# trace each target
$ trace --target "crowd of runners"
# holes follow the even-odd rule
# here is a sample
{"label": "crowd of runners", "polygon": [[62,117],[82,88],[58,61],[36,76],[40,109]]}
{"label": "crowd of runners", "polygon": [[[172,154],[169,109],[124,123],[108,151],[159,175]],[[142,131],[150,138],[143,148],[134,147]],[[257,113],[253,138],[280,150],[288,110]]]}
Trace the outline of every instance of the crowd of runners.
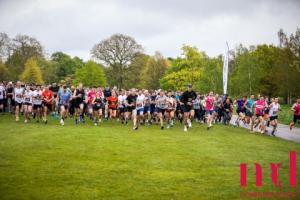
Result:
{"label": "crowd of runners", "polygon": [[[227,95],[219,95],[212,92],[208,94],[199,94],[194,91],[191,84],[187,85],[187,91],[175,91],[153,90],[140,89],[120,90],[116,88],[104,87],[84,87],[81,83],[77,87],[73,86],[59,85],[55,83],[51,85],[27,85],[19,81],[14,84],[11,82],[0,84],[0,112],[9,112],[15,114],[15,120],[20,122],[20,116],[24,114],[24,122],[27,123],[34,120],[43,123],[47,124],[49,113],[60,118],[60,124],[64,126],[66,118],[74,118],[74,124],[84,123],[87,120],[92,120],[95,126],[101,124],[102,120],[116,120],[123,124],[127,124],[132,119],[133,129],[136,130],[142,125],[146,125],[159,124],[161,129],[173,127],[175,121],[182,123],[184,132],[192,127],[192,123],[202,123],[207,125],[207,130],[211,129],[214,123],[222,123],[226,125],[230,123],[234,110],[238,116],[234,123],[237,127],[241,123],[247,124],[252,132],[256,131],[262,133],[267,132],[266,127],[271,126],[271,134],[274,135],[278,122],[278,114],[281,110],[278,98],[266,99],[263,95],[244,97],[234,100]],[[300,98],[298,98],[291,108],[294,114],[294,119],[290,126],[290,130],[300,119]]]}

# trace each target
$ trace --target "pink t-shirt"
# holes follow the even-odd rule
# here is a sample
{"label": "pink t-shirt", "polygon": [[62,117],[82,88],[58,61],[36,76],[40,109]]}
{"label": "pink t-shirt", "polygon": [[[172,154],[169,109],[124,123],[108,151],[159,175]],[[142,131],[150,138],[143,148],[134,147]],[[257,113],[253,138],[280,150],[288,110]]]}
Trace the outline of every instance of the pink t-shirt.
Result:
{"label": "pink t-shirt", "polygon": [[205,107],[206,110],[213,110],[213,105],[214,101],[213,97],[208,96],[205,101],[206,104]]}
{"label": "pink t-shirt", "polygon": [[265,100],[257,100],[256,102],[256,106],[255,110],[256,114],[261,115],[263,114],[263,110],[266,104]]}
{"label": "pink t-shirt", "polygon": [[298,103],[297,102],[294,108],[295,109],[294,114],[295,115],[300,115],[300,104]]}
{"label": "pink t-shirt", "polygon": [[88,95],[88,104],[91,104],[93,100],[96,95],[96,92],[94,91],[89,91],[87,97]]}

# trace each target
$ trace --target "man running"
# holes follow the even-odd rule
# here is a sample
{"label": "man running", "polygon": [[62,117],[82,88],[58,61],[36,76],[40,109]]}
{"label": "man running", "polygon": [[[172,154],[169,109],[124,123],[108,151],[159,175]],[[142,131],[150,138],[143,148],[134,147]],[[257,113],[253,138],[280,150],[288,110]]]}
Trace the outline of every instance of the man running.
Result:
{"label": "man running", "polygon": [[120,93],[120,95],[118,97],[118,106],[119,118],[122,124],[124,124],[125,120],[126,120],[125,117],[126,107],[125,102],[127,97],[124,90],[123,89]]}
{"label": "man running", "polygon": [[63,127],[64,123],[65,119],[66,119],[68,110],[69,108],[69,104],[72,96],[70,91],[67,90],[67,86],[65,85],[64,85],[62,90],[59,91],[57,97],[58,97],[58,101],[60,109],[60,123]]}
{"label": "man running", "polygon": [[[131,116],[133,120],[133,130],[137,130],[138,129],[137,120],[136,103],[137,95],[135,89],[132,89],[129,93],[126,99],[127,112],[126,115],[127,115],[126,119],[128,119],[130,115]],[[127,125],[127,120],[126,123]]]}
{"label": "man running", "polygon": [[263,95],[260,95],[260,99],[254,102],[253,106],[255,106],[255,110],[256,116],[257,118],[253,124],[255,124],[255,129],[258,125],[259,127],[261,135],[262,134],[264,134],[266,129],[265,124],[264,116],[265,114],[265,110],[268,106]]}
{"label": "man running", "polygon": [[137,117],[137,124],[139,125],[143,123],[144,107],[144,101],[145,97],[143,93],[142,94],[142,90],[140,90],[139,89],[138,94],[136,101],[136,105]]}
{"label": "man running", "polygon": [[280,110],[279,98],[277,97],[278,98],[274,98],[274,102],[271,103],[269,107],[270,110],[269,111],[270,123],[273,128],[271,133],[274,137],[276,135],[274,134],[276,130],[278,123],[278,114]]}
{"label": "man running", "polygon": [[166,108],[167,108],[167,97],[165,95],[163,90],[160,90],[159,94],[156,98],[156,107],[158,115],[159,121],[160,119],[161,130],[165,129],[164,128],[164,122],[163,120]]}
{"label": "man running", "polygon": [[193,102],[196,98],[197,96],[195,92],[193,91],[191,83],[187,85],[188,89],[181,95],[180,100],[180,102],[182,106],[183,111],[184,131],[186,132],[188,127],[190,128],[192,126],[190,116],[190,111],[191,111],[193,106]]}
{"label": "man running", "polygon": [[21,82],[19,81],[18,80],[14,89],[14,94],[15,110],[15,115],[16,121],[19,121],[19,115],[22,108],[23,100],[24,88],[21,87]]}
{"label": "man running", "polygon": [[73,97],[75,100],[75,122],[76,126],[79,122],[85,122],[84,120],[84,116],[83,111],[84,107],[85,91],[84,91],[82,83],[79,83],[78,88],[74,91],[72,99]]}

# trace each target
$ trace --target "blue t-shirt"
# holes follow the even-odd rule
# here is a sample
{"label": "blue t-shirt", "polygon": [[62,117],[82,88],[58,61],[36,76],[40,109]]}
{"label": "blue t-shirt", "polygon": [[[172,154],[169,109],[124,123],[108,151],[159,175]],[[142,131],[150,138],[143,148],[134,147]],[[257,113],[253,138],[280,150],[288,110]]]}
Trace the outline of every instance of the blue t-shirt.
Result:
{"label": "blue t-shirt", "polygon": [[62,105],[67,105],[71,97],[71,93],[67,91],[65,92],[61,91],[58,93],[59,97],[59,104]]}

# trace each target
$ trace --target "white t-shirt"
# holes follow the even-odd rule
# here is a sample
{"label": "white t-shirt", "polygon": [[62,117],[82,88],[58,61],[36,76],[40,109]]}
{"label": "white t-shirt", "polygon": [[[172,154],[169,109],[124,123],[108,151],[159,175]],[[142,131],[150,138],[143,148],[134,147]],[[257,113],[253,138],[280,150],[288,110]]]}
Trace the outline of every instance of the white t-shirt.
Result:
{"label": "white t-shirt", "polygon": [[23,98],[24,103],[30,103],[31,105],[32,101],[32,97],[33,93],[30,89],[29,91],[25,90]]}
{"label": "white t-shirt", "polygon": [[278,112],[280,108],[280,104],[278,102],[277,104],[273,103],[272,102],[271,107],[269,111],[269,115],[272,116],[277,116],[278,114]]}
{"label": "white t-shirt", "polygon": [[4,99],[5,92],[5,88],[2,86],[0,86],[0,100]]}
{"label": "white t-shirt", "polygon": [[32,92],[32,101],[34,105],[41,105],[42,103],[42,91],[41,90],[39,91],[36,90]]}
{"label": "white t-shirt", "polygon": [[23,101],[23,96],[24,90],[21,86],[20,88],[14,88],[14,98],[15,102],[20,103],[24,102]]}
{"label": "white t-shirt", "polygon": [[136,109],[143,108],[144,106],[144,102],[145,96],[143,95],[138,95],[136,101]]}
{"label": "white t-shirt", "polygon": [[125,95],[119,95],[118,98],[118,104],[119,108],[123,108],[124,107],[127,96]]}

